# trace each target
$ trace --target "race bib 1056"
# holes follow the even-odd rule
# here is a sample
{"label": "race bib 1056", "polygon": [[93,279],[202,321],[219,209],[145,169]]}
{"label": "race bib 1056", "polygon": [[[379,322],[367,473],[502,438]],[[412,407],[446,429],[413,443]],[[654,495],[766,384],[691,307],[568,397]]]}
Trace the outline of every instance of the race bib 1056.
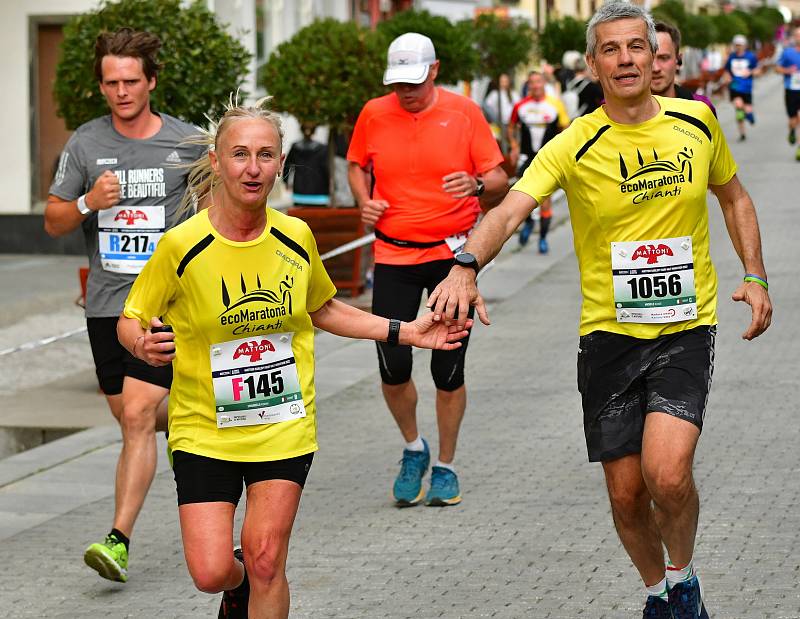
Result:
{"label": "race bib 1056", "polygon": [[650,323],[664,323],[691,320],[697,318],[697,302],[695,290],[692,239],[688,237],[611,243],[612,272],[617,322]]}

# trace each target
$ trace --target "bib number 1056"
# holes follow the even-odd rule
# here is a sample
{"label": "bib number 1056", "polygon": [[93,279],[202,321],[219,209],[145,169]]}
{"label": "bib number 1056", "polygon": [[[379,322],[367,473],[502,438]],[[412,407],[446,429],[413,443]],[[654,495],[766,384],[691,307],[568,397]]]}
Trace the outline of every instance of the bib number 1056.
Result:
{"label": "bib number 1056", "polygon": [[654,297],[660,298],[669,297],[676,297],[680,296],[682,289],[680,275],[675,273],[668,276],[664,275],[633,277],[628,279],[626,283],[630,286],[632,299],[646,299]]}
{"label": "bib number 1056", "polygon": [[266,397],[273,395],[280,395],[284,390],[284,381],[280,370],[273,372],[247,376],[248,377],[236,377],[232,378],[232,392],[234,401],[241,401],[243,395],[247,398],[252,400],[260,395]]}

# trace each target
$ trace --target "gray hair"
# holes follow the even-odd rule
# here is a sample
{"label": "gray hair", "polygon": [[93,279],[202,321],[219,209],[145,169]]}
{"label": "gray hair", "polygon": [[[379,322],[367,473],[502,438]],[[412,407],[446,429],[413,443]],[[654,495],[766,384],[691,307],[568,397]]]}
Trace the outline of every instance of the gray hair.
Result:
{"label": "gray hair", "polygon": [[616,0],[612,0],[599,8],[588,23],[586,33],[586,55],[594,56],[597,42],[596,29],[598,24],[630,18],[643,20],[646,26],[647,39],[653,54],[657,53],[658,43],[654,20],[651,15],[643,8],[632,3]]}
{"label": "gray hair", "polygon": [[[201,133],[186,139],[183,143],[205,146],[210,150],[215,150],[222,135],[234,121],[242,118],[262,120],[272,125],[278,134],[281,145],[281,152],[284,134],[280,117],[267,106],[272,97],[264,97],[255,102],[254,106],[247,106],[239,102],[239,94],[238,89],[235,94],[231,93],[224,112],[218,121],[206,116],[210,124],[208,129],[200,129]],[[220,180],[212,169],[208,155],[204,154],[195,162],[178,166],[189,169],[187,177],[187,187],[176,216],[176,222],[187,212],[196,210],[196,205],[203,200],[211,197]]]}

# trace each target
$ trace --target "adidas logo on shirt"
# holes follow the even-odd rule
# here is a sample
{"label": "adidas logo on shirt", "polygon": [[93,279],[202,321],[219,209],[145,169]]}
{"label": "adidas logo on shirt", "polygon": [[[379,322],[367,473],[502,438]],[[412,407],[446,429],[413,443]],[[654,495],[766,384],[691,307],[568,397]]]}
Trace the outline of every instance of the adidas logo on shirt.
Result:
{"label": "adidas logo on shirt", "polygon": [[166,161],[170,163],[180,163],[181,159],[177,151],[173,150],[166,158]]}

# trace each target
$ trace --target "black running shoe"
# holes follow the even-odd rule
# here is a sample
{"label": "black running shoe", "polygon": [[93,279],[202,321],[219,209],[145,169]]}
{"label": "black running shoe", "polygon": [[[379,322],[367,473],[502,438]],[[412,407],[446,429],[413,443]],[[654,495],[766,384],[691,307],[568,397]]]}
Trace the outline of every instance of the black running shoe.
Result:
{"label": "black running shoe", "polygon": [[[247,619],[250,588],[246,570],[241,584],[236,588],[229,591],[224,591],[218,616],[218,619]],[[234,557],[244,565],[243,552],[241,548],[236,548],[234,551]]]}
{"label": "black running shoe", "polygon": [[671,612],[669,603],[658,596],[649,595],[647,599],[642,615],[643,619],[672,619],[673,616]]}
{"label": "black running shoe", "polygon": [[674,619],[708,619],[709,616],[702,601],[702,596],[700,584],[698,577],[696,575],[687,581],[676,584],[669,592],[669,598],[670,608]]}

